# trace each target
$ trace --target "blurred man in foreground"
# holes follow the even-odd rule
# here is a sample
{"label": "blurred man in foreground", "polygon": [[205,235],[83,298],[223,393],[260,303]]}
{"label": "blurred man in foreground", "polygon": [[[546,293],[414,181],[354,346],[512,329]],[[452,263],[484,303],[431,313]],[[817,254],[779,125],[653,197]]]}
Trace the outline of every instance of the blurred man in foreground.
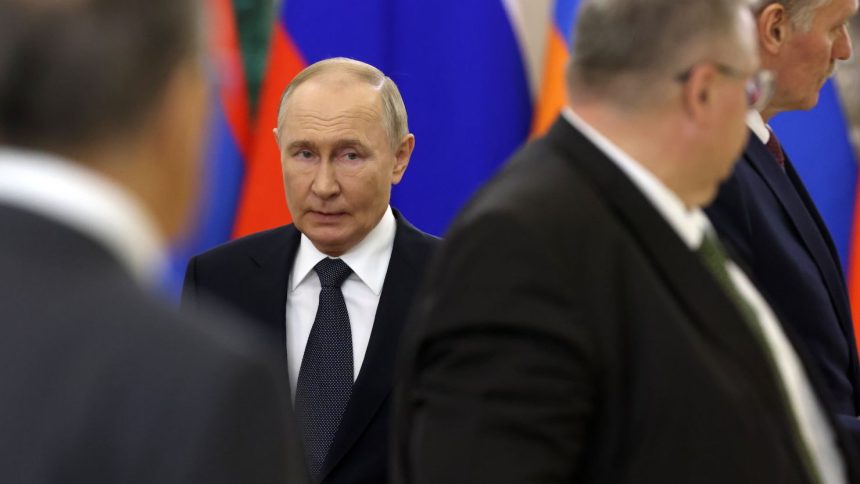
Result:
{"label": "blurred man in foreground", "polygon": [[712,200],[746,141],[745,113],[758,102],[766,77],[760,73],[752,19],[747,3],[735,0],[585,0],[581,4],[568,79],[570,107],[544,137],[526,146],[462,212],[452,228],[416,307],[418,322],[405,342],[403,370],[396,400],[396,481],[402,483],[814,483],[857,482],[859,476],[804,367],[763,298],[724,252],[701,208]]}
{"label": "blurred man in foreground", "polygon": [[722,186],[714,204],[707,210],[719,234],[732,245],[778,314],[787,332],[794,335],[811,357],[811,361],[830,394],[827,398],[843,424],[860,443],[860,372],[848,296],[838,254],[828,231],[804,185],[767,122],[779,112],[812,108],[817,104],[820,89],[834,71],[837,61],[848,59],[852,51],[846,23],[857,12],[858,0],[760,0],[756,12],[758,46],[763,67],[774,72],[776,82],[773,96],[767,105],[749,115],[747,123],[752,134],[731,178]]}
{"label": "blurred man in foreground", "polygon": [[399,183],[405,172],[416,140],[408,130],[406,110],[396,84],[373,66],[351,59],[338,58],[321,61],[306,68],[287,86],[281,103],[275,136],[280,149],[285,192],[293,224],[245,237],[203,254],[189,261],[182,303],[194,307],[207,295],[214,296],[260,322],[271,334],[271,341],[284,348],[297,419],[302,430],[309,472],[315,481],[334,484],[363,483],[384,484],[388,479],[391,392],[398,344],[415,291],[438,239],[416,229],[396,210],[389,206],[392,185]]}
{"label": "blurred man in foreground", "polygon": [[266,346],[244,331],[211,318],[197,320],[181,316],[150,295],[166,238],[174,238],[185,223],[199,173],[197,164],[206,97],[196,3],[184,0],[0,0],[0,226],[4,232],[0,239],[0,481],[12,483],[275,483],[288,482],[284,374],[268,356]]}

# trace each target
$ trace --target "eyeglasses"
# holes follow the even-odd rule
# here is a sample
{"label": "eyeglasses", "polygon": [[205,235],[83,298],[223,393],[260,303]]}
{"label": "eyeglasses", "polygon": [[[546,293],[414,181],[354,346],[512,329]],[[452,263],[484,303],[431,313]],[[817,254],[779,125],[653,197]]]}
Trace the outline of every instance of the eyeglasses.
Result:
{"label": "eyeglasses", "polygon": [[[727,76],[735,78],[741,78],[748,77],[745,88],[747,100],[749,107],[757,111],[763,110],[769,102],[773,93],[774,81],[774,75],[771,71],[762,69],[749,76],[742,72],[725,64],[713,62],[713,64],[717,71]],[[688,80],[696,66],[693,66],[677,76],[676,80],[680,82],[685,82]]]}

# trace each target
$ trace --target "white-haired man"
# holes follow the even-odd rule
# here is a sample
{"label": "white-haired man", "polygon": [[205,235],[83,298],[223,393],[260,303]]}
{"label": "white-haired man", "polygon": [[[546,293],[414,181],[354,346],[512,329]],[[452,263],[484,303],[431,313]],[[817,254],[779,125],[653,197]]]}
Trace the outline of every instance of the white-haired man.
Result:
{"label": "white-haired man", "polygon": [[810,109],[816,106],[823,83],[832,75],[837,63],[850,57],[853,52],[846,25],[858,8],[858,0],[771,0],[758,3],[756,14],[757,35],[762,66],[774,73],[776,83],[771,101],[759,111],[750,113],[747,122],[752,135],[732,176],[721,188],[717,200],[706,210],[721,237],[731,244],[780,318],[785,329],[808,354],[829,393],[828,402],[846,428],[860,441],[860,375],[850,307],[839,257],[827,228],[786,153],[766,123],[779,112]]}

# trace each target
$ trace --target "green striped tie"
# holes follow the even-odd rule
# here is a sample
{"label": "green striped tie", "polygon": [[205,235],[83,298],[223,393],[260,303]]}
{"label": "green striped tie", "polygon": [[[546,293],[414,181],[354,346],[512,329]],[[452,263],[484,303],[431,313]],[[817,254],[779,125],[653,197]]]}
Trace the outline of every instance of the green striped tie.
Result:
{"label": "green striped tie", "polygon": [[781,395],[781,401],[790,421],[795,443],[810,477],[814,483],[821,483],[822,481],[812,460],[809,450],[801,436],[796,416],[789,405],[788,394],[776,363],[775,357],[765,337],[758,317],[752,306],[740,293],[731,279],[726,267],[729,260],[718,238],[711,231],[705,231],[701,244],[696,252],[718,283],[740,312],[755,336],[758,343],[765,353],[771,370],[771,374],[775,376]]}

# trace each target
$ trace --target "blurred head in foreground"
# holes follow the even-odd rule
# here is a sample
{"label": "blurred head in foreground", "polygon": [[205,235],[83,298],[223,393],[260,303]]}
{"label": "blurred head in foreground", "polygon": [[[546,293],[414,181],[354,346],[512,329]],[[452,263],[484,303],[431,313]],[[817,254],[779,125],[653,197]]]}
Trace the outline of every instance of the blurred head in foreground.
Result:
{"label": "blurred head in foreground", "polygon": [[755,102],[762,83],[752,18],[748,2],[741,0],[697,1],[652,0],[647,2],[632,0],[595,0],[582,2],[567,76],[570,104],[575,111],[656,175],[689,206],[704,206],[713,198],[720,182],[728,176],[747,139],[745,114]]}
{"label": "blurred head in foreground", "polygon": [[100,173],[127,190],[143,204],[164,236],[175,237],[185,223],[195,191],[206,95],[197,1],[175,0],[0,0],[0,145],[55,154]]}

